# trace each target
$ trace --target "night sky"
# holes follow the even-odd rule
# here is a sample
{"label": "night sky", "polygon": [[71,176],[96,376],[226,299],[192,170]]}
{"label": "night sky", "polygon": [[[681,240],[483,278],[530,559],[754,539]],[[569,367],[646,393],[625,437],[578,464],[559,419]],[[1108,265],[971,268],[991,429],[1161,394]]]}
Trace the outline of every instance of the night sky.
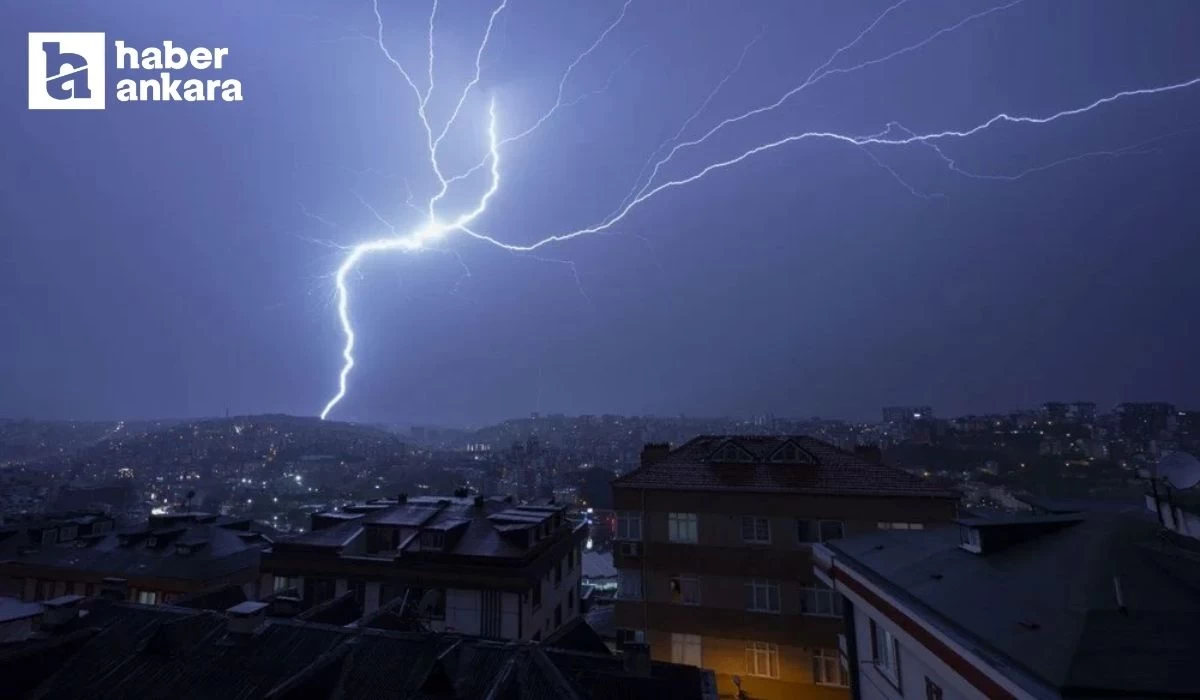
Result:
{"label": "night sky", "polygon": [[[936,144],[965,172],[1009,176],[1088,152],[1129,150],[1074,160],[1009,181],[966,178],[925,145],[859,147],[830,140],[808,140],[770,150],[642,203],[609,231],[517,255],[453,233],[433,250],[373,255],[348,278],[358,342],[348,393],[331,418],[461,425],[541,412],[872,417],[887,404],[930,404],[940,415],[1006,410],[1050,400],[1165,400],[1200,409],[1200,335],[1193,328],[1200,299],[1200,85],[1171,93],[1132,97],[1044,125],[1008,124]],[[316,415],[336,390],[342,344],[331,277],[350,245],[388,234],[370,207],[404,233],[421,223],[405,197],[419,204],[437,191],[412,91],[372,40],[377,28],[370,0],[161,2],[8,0],[0,18],[0,417],[107,419],[277,412]],[[513,244],[598,224],[617,207],[656,148],[679,129],[758,34],[742,65],[684,134],[695,139],[723,119],[775,101],[877,18],[892,0],[633,0],[626,17],[566,81],[563,107],[535,133],[502,149],[501,188],[472,229]],[[883,63],[823,79],[776,110],[730,126],[667,164],[659,179],[679,179],[787,134],[815,130],[870,135],[895,120],[919,132],[969,129],[997,114],[1044,116],[1126,90],[1183,82],[1200,76],[1200,4],[1191,0],[1025,0]],[[114,103],[104,112],[26,110],[26,32],[101,31],[138,47],[162,43],[230,48],[225,75],[243,81],[243,103]],[[500,137],[525,129],[552,106],[563,71],[620,12],[622,0],[510,0],[483,55],[481,80],[447,139],[443,159],[451,173],[470,167],[484,154],[487,100],[495,100]],[[494,1],[443,0],[437,20],[431,119],[441,125],[467,80]],[[910,0],[830,66],[844,68],[884,56],[1005,0]],[[387,46],[424,89],[428,0],[380,0]],[[472,206],[487,178],[446,199],[446,212]]]}

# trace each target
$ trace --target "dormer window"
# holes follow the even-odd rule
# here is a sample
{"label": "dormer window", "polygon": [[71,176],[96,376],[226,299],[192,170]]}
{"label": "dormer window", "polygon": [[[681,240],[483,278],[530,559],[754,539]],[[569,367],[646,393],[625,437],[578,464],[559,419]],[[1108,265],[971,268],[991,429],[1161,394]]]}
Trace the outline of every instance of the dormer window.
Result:
{"label": "dormer window", "polygon": [[751,463],[757,460],[754,455],[744,448],[729,440],[713,454],[709,461],[720,463]]}
{"label": "dormer window", "polygon": [[56,530],[50,527],[49,529],[43,530],[41,536],[41,545],[52,545],[56,543]]}
{"label": "dormer window", "polygon": [[770,460],[773,463],[813,463],[809,454],[790,440],[786,442],[771,455]]}
{"label": "dormer window", "polygon": [[445,544],[445,533],[441,531],[424,531],[421,536],[421,548],[431,550],[440,550],[444,548]]}
{"label": "dormer window", "polygon": [[59,532],[59,542],[67,542],[75,539],[77,532],[77,527],[73,525],[62,527]]}

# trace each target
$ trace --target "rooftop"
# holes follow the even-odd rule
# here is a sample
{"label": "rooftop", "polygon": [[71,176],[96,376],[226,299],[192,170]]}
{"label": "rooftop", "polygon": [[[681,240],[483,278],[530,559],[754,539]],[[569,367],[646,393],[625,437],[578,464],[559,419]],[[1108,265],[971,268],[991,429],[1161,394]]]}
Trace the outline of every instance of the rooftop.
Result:
{"label": "rooftop", "polygon": [[671,451],[614,481],[614,487],[752,492],[779,492],[842,495],[912,496],[958,498],[955,494],[938,483],[915,476],[901,469],[871,462],[820,440],[805,436],[699,436]]}
{"label": "rooftop", "polygon": [[1200,678],[1194,672],[1195,630],[1200,628],[1200,543],[1164,531],[1147,518],[1100,511],[997,521],[961,521],[961,526],[979,533],[979,539],[963,542],[966,534],[955,528],[866,534],[828,543],[840,567],[850,568],[895,594],[921,616],[1005,672],[1080,694],[1114,692],[1138,694],[1171,693],[1200,695]]}
{"label": "rooftop", "polygon": [[9,537],[0,542],[0,568],[25,567],[42,567],[87,571],[103,576],[126,578],[164,578],[210,580],[258,566],[262,548],[268,543],[252,536],[247,522],[200,514],[191,519],[173,518],[169,527],[161,527],[162,523],[117,531],[106,531],[52,544],[42,544],[23,537]]}
{"label": "rooftop", "polygon": [[[162,606],[151,607],[120,603],[97,606],[59,632],[56,638],[0,649],[0,672],[12,697],[113,699],[130,697],[186,699],[331,698],[350,700],[373,698],[527,698],[533,700],[606,700],[651,698],[655,700],[715,698],[711,671],[653,661],[644,675],[627,669],[622,660],[591,645],[595,652],[521,642],[503,642],[449,635],[432,635],[273,620],[253,634],[230,635],[227,620],[222,614]],[[588,635],[575,633],[569,641],[579,645]]]}

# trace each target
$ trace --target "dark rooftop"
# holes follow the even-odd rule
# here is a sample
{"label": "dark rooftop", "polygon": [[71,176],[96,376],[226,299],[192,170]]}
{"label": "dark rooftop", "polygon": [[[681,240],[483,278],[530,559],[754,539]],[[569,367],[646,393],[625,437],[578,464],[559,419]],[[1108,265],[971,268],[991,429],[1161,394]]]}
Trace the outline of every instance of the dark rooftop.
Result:
{"label": "dark rooftop", "polygon": [[355,700],[359,698],[528,698],[534,700],[700,699],[716,698],[711,671],[654,661],[647,676],[627,671],[619,657],[521,642],[502,642],[449,635],[431,635],[273,620],[253,634],[230,634],[225,615],[163,606],[152,607],[121,603],[97,606],[55,636],[0,650],[0,669],[11,697],[97,700],[135,697],[164,700],[290,698]]}
{"label": "dark rooftop", "polygon": [[1012,518],[993,522],[963,521],[963,525],[994,534],[1013,529],[1001,546],[977,554],[961,547],[957,528],[865,534],[826,544],[835,554],[839,565],[855,570],[896,594],[934,624],[1002,669],[1077,694],[1121,692],[1135,695],[1171,692],[1200,698],[1200,678],[1194,671],[1198,646],[1195,635],[1200,626],[1200,543],[1163,530],[1148,518],[1105,512],[1030,518],[1031,528]]}
{"label": "dark rooftop", "polygon": [[612,485],[639,488],[768,492],[789,492],[843,495],[915,496],[957,498],[956,494],[936,482],[920,478],[900,469],[871,462],[822,441],[806,436],[700,436],[667,453],[661,460],[651,462],[615,480]]}
{"label": "dark rooftop", "polygon": [[257,567],[265,542],[247,542],[243,521],[207,516],[191,522],[176,517],[170,527],[152,528],[146,526],[118,531],[109,531],[53,544],[22,543],[19,538],[9,538],[0,542],[0,565],[7,567],[33,566],[87,571],[105,576],[127,578],[162,578],[210,580]]}

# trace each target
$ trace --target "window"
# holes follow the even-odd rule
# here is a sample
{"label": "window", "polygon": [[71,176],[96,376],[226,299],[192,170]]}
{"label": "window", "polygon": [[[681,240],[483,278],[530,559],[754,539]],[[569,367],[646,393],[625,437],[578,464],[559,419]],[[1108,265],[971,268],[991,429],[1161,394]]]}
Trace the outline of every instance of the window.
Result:
{"label": "window", "polygon": [[642,600],[642,587],[641,572],[637,570],[625,569],[620,569],[618,572],[618,587],[617,596],[619,599],[632,600]]}
{"label": "window", "polygon": [[147,591],[143,590],[138,592],[137,597],[137,602],[146,605],[156,605],[158,601],[158,594],[154,591]]}
{"label": "window", "polygon": [[795,444],[789,441],[782,446],[774,453],[770,456],[770,461],[774,463],[811,463],[810,456]]}
{"label": "window", "polygon": [[698,635],[671,633],[672,663],[701,667],[702,645],[702,638]]}
{"label": "window", "polygon": [[439,531],[426,531],[421,533],[421,539],[420,543],[421,549],[440,550],[444,548],[445,544],[445,532]]}
{"label": "window", "polygon": [[926,676],[925,680],[926,700],[943,700],[943,692],[941,687]]}
{"label": "window", "polygon": [[576,553],[576,548],[574,548],[568,552],[565,558],[566,562],[566,569],[569,574],[574,568]]}
{"label": "window", "polygon": [[70,541],[75,539],[77,534],[77,527],[73,525],[69,526],[66,526],[60,529],[59,534],[59,542],[65,542]]}
{"label": "window", "polygon": [[849,683],[846,673],[842,666],[838,651],[830,649],[815,649],[812,658],[814,683],[818,685],[841,687],[848,687]]}
{"label": "window", "polygon": [[53,545],[56,541],[56,531],[51,528],[42,531],[41,538],[41,545]]}
{"label": "window", "polygon": [[750,516],[742,516],[742,538],[745,543],[768,544],[771,542],[770,522],[768,518],[764,517]]}
{"label": "window", "polygon": [[111,521],[104,520],[95,522],[92,527],[92,534],[102,534],[107,532],[111,529],[112,525]]}
{"label": "window", "polygon": [[618,648],[622,648],[629,643],[643,643],[645,640],[645,632],[641,630],[622,628],[616,629],[616,640]]}
{"label": "window", "polygon": [[574,611],[574,589],[568,590],[568,611]]}
{"label": "window", "polygon": [[697,513],[677,513],[671,512],[668,517],[669,533],[669,541],[674,542],[696,544],[698,539]]}
{"label": "window", "polygon": [[920,523],[898,523],[880,522],[876,524],[879,530],[921,530],[925,527]]}
{"label": "window", "polygon": [[746,675],[776,679],[779,678],[779,663],[778,648],[776,644],[760,642],[752,642],[747,645],[746,652]]}
{"label": "window", "polygon": [[563,575],[563,568],[562,563],[560,560],[556,565],[554,571],[554,585],[556,589],[561,583]]}
{"label": "window", "polygon": [[700,582],[698,577],[683,575],[675,575],[670,578],[670,586],[671,602],[684,605],[700,605]]}
{"label": "window", "polygon": [[540,607],[542,595],[542,581],[540,580],[533,585],[531,592],[531,607],[535,610]]}
{"label": "window", "polygon": [[840,595],[822,584],[802,588],[802,615],[840,617],[842,613],[842,604]]}
{"label": "window", "polygon": [[777,582],[754,579],[746,583],[746,592],[747,596],[746,609],[751,611],[780,613],[780,590]]}
{"label": "window", "polygon": [[755,461],[755,456],[745,449],[732,442],[726,442],[723,446],[716,451],[711,458],[711,461],[719,463],[750,463]]}
{"label": "window", "polygon": [[898,642],[892,634],[882,626],[871,620],[870,622],[872,659],[875,666],[897,688],[900,684],[900,663]]}
{"label": "window", "polygon": [[300,577],[292,577],[274,576],[273,589],[275,593],[291,590],[299,590],[300,586]]}
{"label": "window", "polygon": [[641,526],[641,514],[630,512],[618,512],[617,517],[617,527],[616,540],[640,541],[642,539]]}
{"label": "window", "polygon": [[797,519],[797,539],[801,544],[823,542],[844,537],[844,521]]}
{"label": "window", "polygon": [[562,609],[561,603],[556,605],[554,611],[554,628],[556,629],[562,625],[563,614]]}

